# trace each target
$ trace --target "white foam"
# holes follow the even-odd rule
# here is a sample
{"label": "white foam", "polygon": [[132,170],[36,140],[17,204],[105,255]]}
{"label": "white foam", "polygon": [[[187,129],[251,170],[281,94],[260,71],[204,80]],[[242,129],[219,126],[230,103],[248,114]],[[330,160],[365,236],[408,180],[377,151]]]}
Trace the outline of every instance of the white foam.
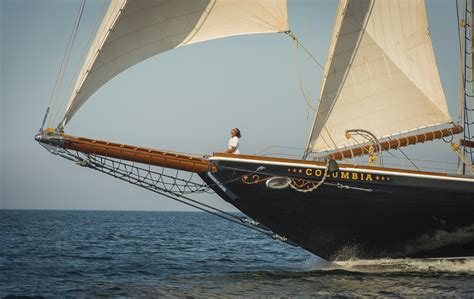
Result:
{"label": "white foam", "polygon": [[332,270],[339,269],[354,272],[381,273],[382,272],[470,272],[474,273],[474,258],[471,257],[461,258],[425,259],[389,259],[367,260],[354,260],[331,263],[327,262],[327,265],[313,270]]}
{"label": "white foam", "polygon": [[310,255],[305,261],[304,260],[300,267],[303,271],[313,271],[325,269],[331,265],[332,265],[332,263],[326,260],[314,255]]}

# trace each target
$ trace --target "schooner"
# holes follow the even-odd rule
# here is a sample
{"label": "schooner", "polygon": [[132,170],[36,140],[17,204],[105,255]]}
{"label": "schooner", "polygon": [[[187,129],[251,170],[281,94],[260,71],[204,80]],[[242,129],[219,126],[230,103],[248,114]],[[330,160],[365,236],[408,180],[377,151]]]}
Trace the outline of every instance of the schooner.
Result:
{"label": "schooner", "polygon": [[[460,103],[461,118],[455,122],[449,114],[429,33],[425,4],[423,0],[341,0],[338,7],[313,126],[302,159],[216,153],[209,155],[194,155],[73,136],[66,134],[67,125],[94,92],[121,72],[154,55],[191,44],[230,36],[260,33],[285,33],[299,43],[289,24],[286,0],[112,0],[86,56],[61,122],[54,128],[41,128],[35,139],[52,153],[72,161],[81,166],[96,170],[258,231],[295,246],[299,246],[328,260],[341,260],[351,258],[412,257],[454,257],[474,255],[474,153],[472,47],[472,4],[467,0],[461,25],[464,31],[463,97]],[[384,167],[382,152],[437,139],[449,140],[456,135],[462,135],[458,142],[448,145],[459,158],[459,173],[453,174]],[[247,215],[242,217],[225,212],[192,198],[192,193],[213,192]],[[367,156],[367,166],[354,162],[357,156]]]}

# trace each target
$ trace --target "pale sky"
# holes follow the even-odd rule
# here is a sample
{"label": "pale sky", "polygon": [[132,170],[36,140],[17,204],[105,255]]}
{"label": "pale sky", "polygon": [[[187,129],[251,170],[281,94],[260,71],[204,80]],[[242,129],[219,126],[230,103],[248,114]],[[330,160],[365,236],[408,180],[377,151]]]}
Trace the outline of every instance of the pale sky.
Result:
{"label": "pale sky", "polygon": [[[305,147],[308,127],[312,125],[312,114],[307,118],[307,107],[298,85],[295,62],[295,51],[290,38],[284,34],[268,34],[227,38],[197,44],[160,54],[141,63],[120,74],[95,93],[66,127],[66,133],[141,146],[203,154],[221,151],[226,147],[231,127],[239,127],[242,132],[241,153],[253,154],[269,146]],[[44,116],[79,6],[81,0],[0,0],[0,94],[0,209],[93,209],[116,210],[188,210],[188,208],[135,186],[117,180],[92,170],[79,167],[68,161],[50,154],[33,140]],[[459,66],[455,1],[428,0],[427,4],[431,35],[442,82],[452,117],[456,118],[459,84]],[[311,1],[299,0],[288,0],[290,27],[321,62],[325,63],[337,2],[332,0]],[[81,53],[102,2],[88,0],[73,55],[77,58]],[[303,68],[302,73],[305,89],[314,95],[318,94],[321,70],[308,59],[300,48],[297,52]],[[438,143],[431,147],[407,148],[407,152],[418,157],[456,161],[446,145]],[[196,197],[206,202],[228,210],[233,208],[214,195]],[[59,110],[58,119],[65,111]],[[70,69],[76,66],[73,60]],[[62,98],[67,102],[68,95]]]}

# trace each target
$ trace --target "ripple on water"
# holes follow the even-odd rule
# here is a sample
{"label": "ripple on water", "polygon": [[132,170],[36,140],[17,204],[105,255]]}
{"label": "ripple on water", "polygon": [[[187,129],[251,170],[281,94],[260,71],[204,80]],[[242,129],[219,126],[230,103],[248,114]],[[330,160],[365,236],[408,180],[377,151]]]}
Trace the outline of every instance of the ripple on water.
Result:
{"label": "ripple on water", "polygon": [[[232,296],[245,297],[264,296],[273,297],[338,296],[449,296],[468,297],[474,295],[474,259],[387,259],[330,263],[304,251],[275,241],[264,236],[202,213],[125,212],[69,211],[10,211],[0,210],[0,237],[0,296],[15,295],[57,297],[69,296],[74,297],[186,297],[228,297]],[[15,244],[6,248],[4,244]]]}

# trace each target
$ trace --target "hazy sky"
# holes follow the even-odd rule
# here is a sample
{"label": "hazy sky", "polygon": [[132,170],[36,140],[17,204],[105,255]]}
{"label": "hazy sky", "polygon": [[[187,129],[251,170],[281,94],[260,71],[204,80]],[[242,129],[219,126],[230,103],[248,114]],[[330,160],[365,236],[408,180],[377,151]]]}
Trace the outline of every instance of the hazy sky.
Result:
{"label": "hazy sky", "polygon": [[[201,154],[208,154],[225,149],[231,127],[238,127],[242,130],[241,152],[253,154],[266,147],[276,145],[304,148],[308,129],[313,123],[298,85],[295,63],[295,52],[290,38],[284,34],[269,34],[227,38],[193,45],[167,52],[151,58],[120,74],[95,93],[75,116],[66,129],[66,133],[136,145]],[[188,210],[184,206],[147,191],[91,170],[79,167],[68,161],[49,154],[32,139],[39,128],[53,88],[81,0],[0,0],[0,97],[0,208],[144,210]],[[455,1],[432,0],[427,2],[430,29],[441,78],[452,117],[456,117],[459,82],[459,67]],[[317,1],[289,0],[289,17],[290,27],[321,62],[325,61],[337,4],[334,0]],[[100,1],[88,0],[73,57],[80,57],[100,6]],[[314,95],[318,93],[321,71],[298,50],[305,86]],[[456,160],[447,147],[438,145],[431,149],[424,147],[406,150],[418,157]],[[226,209],[232,208],[216,196],[206,196],[199,199]],[[76,66],[74,58],[69,69]]]}

